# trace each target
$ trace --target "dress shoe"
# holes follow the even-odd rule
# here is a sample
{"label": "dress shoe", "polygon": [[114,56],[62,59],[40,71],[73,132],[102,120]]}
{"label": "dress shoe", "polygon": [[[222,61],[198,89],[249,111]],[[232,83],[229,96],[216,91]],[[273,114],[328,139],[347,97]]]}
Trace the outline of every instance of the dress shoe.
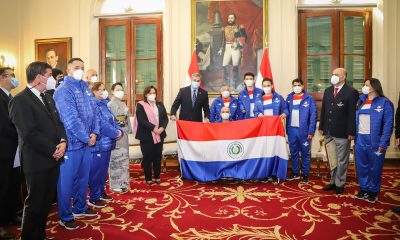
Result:
{"label": "dress shoe", "polygon": [[400,214],[400,206],[396,206],[398,207],[392,207],[391,210],[392,211],[398,214]]}
{"label": "dress shoe", "polygon": [[335,184],[329,184],[324,187],[323,188],[324,192],[325,191],[335,190],[336,186]]}
{"label": "dress shoe", "polygon": [[334,191],[334,194],[342,194],[344,191],[344,187],[336,187]]}

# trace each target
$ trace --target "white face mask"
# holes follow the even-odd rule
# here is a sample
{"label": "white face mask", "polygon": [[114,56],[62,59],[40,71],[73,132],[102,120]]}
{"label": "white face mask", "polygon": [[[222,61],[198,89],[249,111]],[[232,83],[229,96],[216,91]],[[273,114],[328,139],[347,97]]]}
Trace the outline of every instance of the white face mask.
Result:
{"label": "white face mask", "polygon": [[56,81],[53,76],[52,76],[48,78],[46,85],[46,90],[48,90],[55,89],[56,85]]}
{"label": "white face mask", "polygon": [[264,87],[263,89],[265,94],[270,94],[272,90],[272,88],[270,87]]}
{"label": "white face mask", "polygon": [[150,94],[148,95],[147,96],[147,100],[150,102],[155,102],[156,96],[156,94]]}
{"label": "white face mask", "polygon": [[98,79],[97,76],[92,76],[90,79],[91,82],[93,83],[97,82]]}
{"label": "white face mask", "polygon": [[114,93],[114,95],[115,97],[121,99],[124,97],[124,92],[121,90],[117,91]]}
{"label": "white face mask", "polygon": [[253,86],[253,80],[245,80],[245,83],[247,87],[249,87]]}
{"label": "white face mask", "polygon": [[73,72],[73,78],[77,80],[82,80],[82,79],[84,75],[84,71],[80,69],[76,70]]}
{"label": "white face mask", "polygon": [[230,114],[228,113],[221,113],[221,118],[224,120],[228,120],[230,116]]}
{"label": "white face mask", "polygon": [[302,88],[300,86],[297,86],[293,87],[293,89],[294,93],[298,94],[302,92]]}
{"label": "white face mask", "polygon": [[199,88],[200,84],[200,82],[198,82],[192,81],[191,84],[191,86],[195,89]]}
{"label": "white face mask", "polygon": [[101,95],[101,96],[103,99],[107,99],[109,95],[107,90],[104,90]]}
{"label": "white face mask", "polygon": [[230,96],[230,92],[228,91],[222,91],[221,94],[223,98],[228,98]]}
{"label": "white face mask", "polygon": [[370,87],[366,86],[363,86],[362,89],[362,93],[365,94],[369,94],[370,92]]}
{"label": "white face mask", "polygon": [[338,76],[334,75],[332,75],[331,79],[331,83],[334,85],[338,84],[340,80]]}

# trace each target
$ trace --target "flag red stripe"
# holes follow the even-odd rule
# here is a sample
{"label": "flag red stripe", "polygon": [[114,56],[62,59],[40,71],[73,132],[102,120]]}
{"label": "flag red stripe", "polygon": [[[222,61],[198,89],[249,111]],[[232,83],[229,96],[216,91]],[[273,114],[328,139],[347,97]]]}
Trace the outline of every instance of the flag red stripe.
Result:
{"label": "flag red stripe", "polygon": [[249,119],[224,123],[205,123],[186,121],[177,121],[178,139],[193,141],[202,141],[225,140],[231,140],[267,136],[285,136],[285,133],[282,122],[279,116],[265,116],[267,117]]}

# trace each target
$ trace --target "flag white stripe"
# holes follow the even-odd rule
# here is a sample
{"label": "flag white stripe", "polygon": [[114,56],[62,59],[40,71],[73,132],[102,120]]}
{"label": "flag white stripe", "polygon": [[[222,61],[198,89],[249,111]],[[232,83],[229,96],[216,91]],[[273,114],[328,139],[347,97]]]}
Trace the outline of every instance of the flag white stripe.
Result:
{"label": "flag white stripe", "polygon": [[[203,162],[220,161],[235,161],[258,158],[269,158],[277,156],[288,161],[288,155],[285,137],[279,136],[264,136],[262,137],[257,137],[244,139],[230,140],[202,141],[191,141],[178,139],[178,153],[179,157],[188,160]],[[238,142],[241,144],[242,150],[241,154],[229,154],[229,146],[234,144],[234,142]]]}

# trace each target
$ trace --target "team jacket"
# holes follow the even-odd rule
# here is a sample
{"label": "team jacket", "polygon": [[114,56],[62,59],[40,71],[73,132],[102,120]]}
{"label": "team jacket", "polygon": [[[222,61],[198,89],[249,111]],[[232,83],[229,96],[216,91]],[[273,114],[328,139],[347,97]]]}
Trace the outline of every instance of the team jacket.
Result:
{"label": "team jacket", "polygon": [[97,106],[95,106],[93,93],[88,88],[86,83],[80,79],[80,81],[76,80],[71,77],[64,77],[64,83],[57,88],[54,95],[54,99],[62,121],[66,130],[68,141],[68,151],[77,150],[87,146],[90,139],[89,135],[92,133],[96,134],[99,141],[100,133],[100,120],[97,116],[99,111]]}
{"label": "team jacket", "polygon": [[118,123],[116,119],[107,105],[108,100],[103,100],[101,101],[97,99],[96,98],[96,103],[99,108],[100,128],[100,139],[97,143],[98,147],[98,151],[109,151],[115,149],[116,143],[116,139],[118,135],[118,130],[119,130],[123,133],[124,131],[120,128]]}
{"label": "team jacket", "polygon": [[[222,120],[220,113],[222,108],[224,107],[224,103],[221,96],[218,96],[213,102],[211,106],[210,113],[210,122],[221,122]],[[230,112],[230,116],[229,121],[233,121],[237,120],[240,114],[241,114],[239,110],[239,103],[237,99],[232,96],[231,95],[231,100],[229,104]]]}
{"label": "team jacket", "polygon": [[[375,149],[381,147],[385,149],[389,146],[390,142],[390,138],[393,130],[394,107],[391,101],[385,97],[378,96],[372,100],[370,111],[370,133],[372,148]],[[358,134],[359,120],[360,111],[365,102],[367,98],[367,95],[361,95],[359,101],[357,105],[356,118],[356,138]]]}
{"label": "team jacket", "polygon": [[317,109],[315,101],[313,97],[306,92],[305,91],[301,101],[299,105],[293,105],[293,97],[294,93],[293,92],[288,95],[286,100],[288,108],[288,113],[286,120],[286,125],[288,133],[289,133],[291,126],[291,118],[292,118],[291,114],[293,109],[299,109],[299,127],[301,134],[305,136],[310,135],[315,135],[317,116]]}

